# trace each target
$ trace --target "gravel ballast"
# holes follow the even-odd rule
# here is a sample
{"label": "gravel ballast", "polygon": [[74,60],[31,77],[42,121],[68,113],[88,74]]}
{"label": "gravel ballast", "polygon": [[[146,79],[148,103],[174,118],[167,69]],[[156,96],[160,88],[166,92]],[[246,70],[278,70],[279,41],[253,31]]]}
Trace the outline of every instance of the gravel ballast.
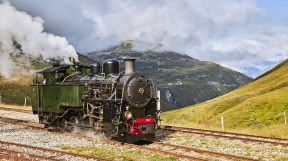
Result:
{"label": "gravel ballast", "polygon": [[[280,145],[274,145],[267,143],[259,143],[245,142],[238,140],[233,140],[222,138],[217,138],[210,136],[204,136],[195,134],[175,133],[168,133],[163,131],[159,131],[157,135],[158,140],[164,143],[166,143],[195,148],[223,153],[240,156],[247,157],[255,159],[271,161],[288,160],[288,148]],[[53,149],[57,150],[61,150],[61,146],[68,146],[89,147],[93,146],[95,147],[99,147],[110,150],[116,146],[98,142],[98,139],[101,139],[101,136],[94,135],[95,139],[94,141],[88,141],[85,139],[73,136],[65,135],[60,133],[50,132],[43,130],[38,130],[27,128],[21,126],[0,122],[0,131],[1,135],[0,138],[2,141],[11,142]],[[35,115],[24,113],[0,110],[0,116],[15,119],[20,119],[29,121],[38,122],[38,117]],[[123,148],[124,147],[119,146],[115,153],[119,152],[119,156],[124,154],[120,154]],[[66,158],[63,160],[71,160],[71,158]],[[116,160],[126,160],[120,158]],[[77,158],[72,159],[77,161]]]}

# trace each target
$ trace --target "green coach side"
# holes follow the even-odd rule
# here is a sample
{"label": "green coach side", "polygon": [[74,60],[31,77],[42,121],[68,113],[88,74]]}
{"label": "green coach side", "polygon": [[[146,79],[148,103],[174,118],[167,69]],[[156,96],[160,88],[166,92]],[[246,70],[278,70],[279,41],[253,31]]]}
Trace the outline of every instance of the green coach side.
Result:
{"label": "green coach side", "polygon": [[[65,65],[54,65],[54,66],[38,71],[34,74],[33,79],[32,85],[30,87],[32,106],[32,110],[34,114],[41,113],[48,113],[52,112],[60,115],[64,113],[67,109],[72,108],[82,108],[82,104],[81,100],[83,91],[87,90],[84,84],[77,84],[77,85],[72,82],[66,83],[64,80],[75,73],[75,69],[73,66]],[[86,74],[90,73],[90,67],[84,66],[79,66],[78,70],[78,74]]]}

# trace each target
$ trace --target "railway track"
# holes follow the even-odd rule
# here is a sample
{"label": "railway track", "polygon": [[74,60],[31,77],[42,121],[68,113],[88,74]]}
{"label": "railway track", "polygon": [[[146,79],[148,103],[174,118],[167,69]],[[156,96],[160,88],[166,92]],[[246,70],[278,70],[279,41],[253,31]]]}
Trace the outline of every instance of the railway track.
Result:
{"label": "railway track", "polygon": [[[152,153],[156,153],[164,155],[173,156],[177,158],[182,158],[188,160],[223,160],[218,158],[223,158],[227,160],[254,160],[256,159],[246,157],[238,156],[210,151],[193,148],[176,145],[168,144],[163,143],[154,141],[146,145],[138,145],[123,143],[117,141],[109,140],[99,140],[102,142],[113,145],[119,146],[123,146],[128,149],[135,149],[144,150]],[[162,129],[172,131],[174,132],[177,131],[188,133],[194,133],[204,135],[211,135],[211,133],[216,134],[216,137],[223,137],[222,133],[231,135],[235,133],[219,132],[222,134],[216,133],[218,131],[203,130],[202,132],[196,131],[200,129],[185,128],[181,127],[165,126],[161,126]],[[22,120],[6,118],[0,117],[0,121],[17,125],[21,125],[27,127],[44,130],[43,126],[39,125],[38,123]],[[62,134],[73,135],[76,137],[80,137],[84,138],[88,140],[93,140],[93,138],[87,136],[62,132]],[[288,139],[271,138],[280,141],[286,146],[288,145]],[[228,138],[238,139],[240,137],[230,136]],[[265,143],[270,143],[279,145],[279,143],[275,143],[274,141],[267,142]],[[253,139],[259,142],[266,142],[258,139]],[[265,138],[266,139],[272,139],[269,137],[260,137],[261,139]],[[243,135],[247,137],[252,135],[244,135]],[[47,129],[50,130],[52,129]],[[252,140],[247,140],[250,141]]]}
{"label": "railway track", "polygon": [[[160,154],[165,155],[173,156],[177,158],[182,158],[188,160],[203,161],[206,159],[203,159],[186,155],[175,153],[168,151],[159,150],[151,148],[141,146],[132,144],[124,143],[118,141],[110,140],[106,140],[102,139],[101,142],[107,143],[113,145],[119,146],[123,146],[126,148],[130,149],[132,148],[140,150],[144,150],[146,151]],[[35,123],[33,122],[26,121],[15,119],[0,117],[0,121],[2,122],[9,123],[17,125],[25,126],[26,127],[38,129],[45,130],[43,127],[35,126]],[[75,137],[79,137],[84,138],[93,142],[94,138],[83,135],[76,134],[72,134],[67,132],[60,132],[63,134],[70,135],[74,135]]]}
{"label": "railway track", "polygon": [[58,159],[52,159],[48,157],[38,156],[40,155],[35,155],[24,153],[19,153],[18,151],[3,149],[1,146],[0,151],[0,157],[1,159],[10,160],[39,160],[54,161]]}
{"label": "railway track", "polygon": [[[244,141],[259,142],[269,143],[279,145],[288,146],[288,139],[281,138],[277,138],[260,136],[245,134],[233,133],[229,132],[217,131],[200,129],[183,127],[172,126],[164,125],[159,125],[160,128],[165,130],[172,131],[176,131],[186,133],[191,133],[219,137],[234,139],[239,139]],[[0,110],[12,111],[26,113],[32,114],[33,113],[29,110],[20,109],[10,108],[0,107]],[[17,120],[13,120],[16,121],[17,123]]]}
{"label": "railway track", "polygon": [[[73,158],[77,158],[88,159],[100,161],[107,161],[109,160],[98,157],[95,157],[84,155],[73,153],[62,151],[33,146],[20,144],[16,143],[7,142],[3,141],[0,141],[1,149],[2,150],[0,150],[2,154],[1,158],[6,159],[6,158],[2,156],[8,156],[5,154],[12,154],[13,158],[19,159],[44,160],[54,161],[55,160],[63,160],[62,158],[64,155],[69,158],[69,157]],[[20,148],[24,151],[22,152],[11,150],[8,149],[12,147],[14,147],[12,146]],[[37,151],[37,153],[40,153],[44,155],[42,156],[33,154],[26,152],[28,151],[32,152],[33,151]],[[11,159],[9,157],[9,155],[7,159]],[[3,148],[6,147],[6,149]],[[16,155],[16,156],[14,155],[15,153]]]}
{"label": "railway track", "polygon": [[[217,131],[200,129],[183,127],[171,126],[163,125],[158,126],[162,129],[170,131],[176,131],[186,133],[190,133],[203,135],[207,135],[211,136],[227,138],[232,139],[236,139],[245,141],[256,142],[270,143],[276,145],[288,146],[288,139],[281,138],[277,138],[260,136],[245,134],[233,133],[229,132]],[[0,107],[0,110],[13,111],[32,114],[33,113],[29,110],[18,109],[10,108]],[[18,122],[15,120],[14,120],[14,121]]]}
{"label": "railway track", "polygon": [[245,134],[235,133],[218,131],[208,130],[198,129],[192,128],[180,127],[174,126],[160,125],[159,127],[164,130],[175,132],[179,132],[196,134],[212,136],[216,137],[220,137],[224,138],[240,140],[245,141],[254,142],[265,143],[269,143],[275,145],[277,145],[288,146],[288,139],[281,138],[277,138],[260,136]]}
{"label": "railway track", "polygon": [[10,111],[19,112],[32,114],[32,111],[30,110],[19,109],[13,108],[0,107],[0,110]]}
{"label": "railway track", "polygon": [[[71,153],[63,151],[44,148],[27,145],[19,144],[10,142],[0,141],[0,158],[4,159],[13,160],[48,160],[64,160],[55,158],[55,156],[60,156],[64,155],[69,156],[76,158],[88,159],[92,160],[103,161],[108,161],[108,159],[104,159],[104,158],[90,156],[73,153]],[[41,125],[38,123],[25,120],[16,119],[8,118],[0,116],[0,121],[5,123],[23,126],[27,128],[30,128],[38,130],[45,130],[47,131],[60,132],[53,129],[49,129],[45,128]],[[52,156],[46,156],[31,154],[25,152],[21,152],[13,150],[9,150],[9,148],[3,149],[4,146],[8,147],[10,146],[14,146],[19,147],[25,149],[32,149],[32,151],[41,151],[41,155],[43,153],[48,153]],[[66,135],[71,135],[71,133],[66,133]]]}
{"label": "railway track", "polygon": [[[228,159],[232,160],[251,161],[256,161],[258,160],[251,158],[232,155],[204,150],[193,148],[175,145],[163,143],[155,141],[144,141],[144,143],[134,144],[125,143],[117,141],[111,140],[101,140],[101,142],[103,142],[118,146],[123,146],[128,149],[133,148],[133,149],[144,150],[152,153],[156,153],[166,155],[173,156],[177,158],[179,158],[187,160],[200,161],[217,160]],[[79,137],[83,137],[89,140],[92,138],[81,135]]]}
{"label": "railway track", "polygon": [[[221,153],[205,150],[204,150],[193,148],[182,146],[169,144],[158,142],[153,142],[148,146],[153,145],[155,145],[162,148],[168,148],[172,150],[175,149],[183,151],[184,153],[187,152],[193,153],[193,156],[195,152],[197,154],[195,155],[200,155],[204,158],[208,158],[210,160],[222,158],[235,160],[248,161],[257,161],[256,159],[245,157],[233,155]],[[209,157],[213,156],[214,158],[210,159]]]}
{"label": "railway track", "polygon": [[[207,160],[215,160],[219,159],[224,158],[232,160],[255,161],[255,159],[244,157],[226,154],[199,149],[186,147],[175,145],[170,144],[166,144],[159,142],[152,142],[146,145],[140,145],[130,144],[112,140],[106,140],[102,139],[101,142],[111,144],[111,145],[122,146],[128,149],[135,149],[142,150],[163,155],[174,156],[172,157],[180,158],[188,160],[202,161]],[[17,125],[20,125],[31,128],[45,130],[45,129],[34,122],[31,122],[22,120],[7,118],[0,117],[0,121]],[[69,135],[73,135],[76,137],[80,137],[92,141],[94,140],[94,138],[83,135],[77,134],[73,134],[66,132],[60,132],[63,134]],[[53,129],[49,129],[47,130],[51,130]]]}
{"label": "railway track", "polygon": [[147,151],[153,153],[161,154],[164,155],[173,156],[177,158],[185,159],[185,160],[202,161],[207,161],[207,159],[205,159],[198,157],[195,156],[182,154],[180,153],[167,150],[160,150],[155,148],[147,147],[146,147],[142,145],[138,145],[126,143],[116,141],[112,140],[100,140],[103,142],[118,146],[123,146],[128,149],[134,149]]}

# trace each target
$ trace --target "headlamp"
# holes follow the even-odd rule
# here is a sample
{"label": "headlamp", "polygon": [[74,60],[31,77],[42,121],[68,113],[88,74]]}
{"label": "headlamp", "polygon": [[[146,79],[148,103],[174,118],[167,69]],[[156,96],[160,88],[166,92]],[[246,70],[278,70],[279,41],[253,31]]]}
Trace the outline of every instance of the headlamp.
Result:
{"label": "headlamp", "polygon": [[128,120],[132,118],[132,112],[128,111],[127,110],[124,114],[125,119]]}

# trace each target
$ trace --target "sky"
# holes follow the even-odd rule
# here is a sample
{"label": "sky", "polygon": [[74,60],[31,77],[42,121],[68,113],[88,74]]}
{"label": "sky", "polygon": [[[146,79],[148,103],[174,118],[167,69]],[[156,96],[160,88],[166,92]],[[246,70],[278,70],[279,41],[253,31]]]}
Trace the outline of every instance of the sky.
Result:
{"label": "sky", "polygon": [[[74,55],[75,51],[85,54],[85,53],[98,50],[102,50],[114,45],[118,45],[125,40],[133,40],[140,43],[135,43],[134,50],[141,50],[149,49],[149,45],[140,45],[144,42],[150,44],[161,44],[161,50],[168,50],[188,55],[196,59],[214,62],[226,67],[240,72],[252,77],[256,77],[263,72],[286,59],[288,55],[288,0],[167,0],[74,0],[52,0],[46,1],[42,0],[0,0],[0,7],[6,6],[7,13],[14,9],[14,13],[26,15],[24,18],[20,18],[11,13],[5,16],[0,14],[0,22],[11,22],[9,23],[3,23],[7,30],[1,30],[6,33],[13,25],[17,32],[13,31],[9,31],[17,40],[19,32],[23,35],[20,39],[24,41],[30,41],[25,38],[29,35],[35,35],[33,40],[38,42],[37,36],[48,37],[52,37],[56,44],[63,44],[58,46],[52,43],[51,40],[43,40],[33,46],[40,46],[35,53],[39,53],[45,47],[45,50],[53,49],[42,55],[49,57],[55,56],[51,52],[55,51],[60,54],[71,52],[67,55]],[[46,42],[50,42],[50,46],[42,46]],[[2,34],[0,29],[0,44]],[[33,28],[30,30],[24,30],[27,28]],[[2,42],[2,48],[6,44]],[[22,46],[27,45],[23,42]]]}

